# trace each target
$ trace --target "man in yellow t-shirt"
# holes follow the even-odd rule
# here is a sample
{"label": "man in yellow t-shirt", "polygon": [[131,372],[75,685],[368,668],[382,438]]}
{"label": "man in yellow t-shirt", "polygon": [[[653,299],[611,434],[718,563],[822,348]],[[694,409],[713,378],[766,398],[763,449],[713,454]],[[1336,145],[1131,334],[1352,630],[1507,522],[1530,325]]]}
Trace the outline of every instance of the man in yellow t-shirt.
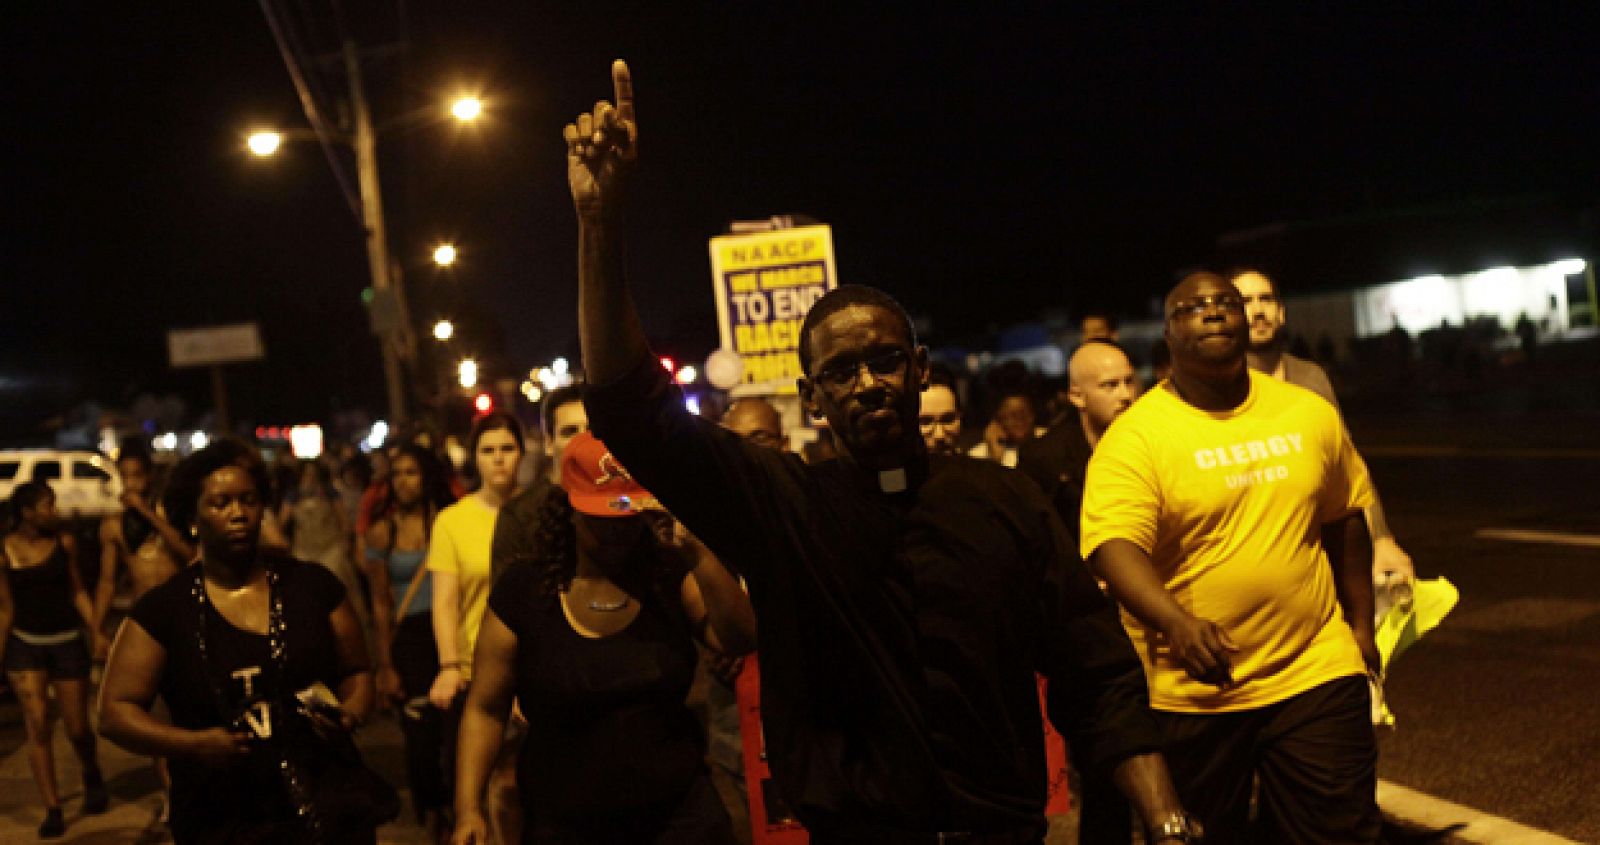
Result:
{"label": "man in yellow t-shirt", "polygon": [[1188,275],[1168,296],[1166,336],[1173,357],[1173,376],[1129,408],[1110,428],[1091,458],[1082,513],[1082,552],[1124,608],[1124,623],[1147,669],[1152,705],[1163,724],[1167,755],[1183,805],[1203,820],[1209,842],[1240,842],[1246,835],[1252,778],[1260,778],[1257,842],[1375,842],[1381,823],[1375,802],[1376,750],[1370,719],[1366,672],[1378,665],[1372,630],[1371,544],[1361,512],[1372,500],[1370,482],[1333,406],[1309,391],[1250,371],[1245,362],[1248,334],[1242,298],[1232,284],[1211,273]]}

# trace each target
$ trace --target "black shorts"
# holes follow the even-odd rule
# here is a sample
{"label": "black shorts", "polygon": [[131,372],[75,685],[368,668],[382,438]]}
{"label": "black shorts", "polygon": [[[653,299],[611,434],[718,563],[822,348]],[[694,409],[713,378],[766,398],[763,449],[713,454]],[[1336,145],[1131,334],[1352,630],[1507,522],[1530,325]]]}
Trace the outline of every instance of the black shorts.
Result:
{"label": "black shorts", "polygon": [[51,678],[69,680],[89,678],[91,666],[90,654],[81,633],[76,633],[73,638],[57,644],[39,645],[28,643],[12,632],[7,641],[3,669],[8,672],[29,671],[46,671]]}
{"label": "black shorts", "polygon": [[[1165,755],[1182,804],[1204,822],[1206,842],[1221,845],[1250,842],[1307,845],[1370,843],[1378,841],[1382,821],[1375,799],[1377,752],[1366,677],[1358,675],[1333,680],[1277,703],[1251,710],[1205,715],[1156,711],[1165,733]],[[1258,782],[1257,818],[1252,826],[1249,817],[1252,781]]]}

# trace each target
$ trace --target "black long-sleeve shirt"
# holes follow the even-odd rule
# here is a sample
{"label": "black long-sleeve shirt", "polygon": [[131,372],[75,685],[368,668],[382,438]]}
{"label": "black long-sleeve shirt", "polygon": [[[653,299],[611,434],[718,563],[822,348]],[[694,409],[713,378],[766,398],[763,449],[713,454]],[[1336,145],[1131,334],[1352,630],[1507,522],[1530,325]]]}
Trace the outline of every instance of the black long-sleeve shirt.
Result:
{"label": "black long-sleeve shirt", "polygon": [[756,447],[685,410],[678,390],[648,357],[619,381],[589,388],[585,401],[592,427],[628,470],[720,557],[745,575],[758,618],[765,734],[775,780],[802,822],[818,835],[876,828],[910,831],[1043,831],[1047,774],[1034,672],[1048,677],[1050,720],[1071,737],[1080,763],[1106,767],[1159,746],[1142,669],[1112,606],[1097,588],[1048,502],[1028,479],[995,464],[963,458],[923,460],[911,468],[907,492],[883,494],[875,476],[846,459],[807,466],[796,457]]}

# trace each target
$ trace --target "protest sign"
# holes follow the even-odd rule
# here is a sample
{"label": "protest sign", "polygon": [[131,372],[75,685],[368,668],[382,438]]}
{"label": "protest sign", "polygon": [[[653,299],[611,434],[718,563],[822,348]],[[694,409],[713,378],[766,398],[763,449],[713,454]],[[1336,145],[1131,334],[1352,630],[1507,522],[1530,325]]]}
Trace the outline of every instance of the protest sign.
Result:
{"label": "protest sign", "polygon": [[830,228],[823,224],[764,232],[721,236],[710,241],[711,265],[722,347],[738,354],[744,366],[739,384],[761,388],[764,393],[793,394],[795,379],[802,375],[798,359],[799,331],[807,311],[818,298],[838,285]]}

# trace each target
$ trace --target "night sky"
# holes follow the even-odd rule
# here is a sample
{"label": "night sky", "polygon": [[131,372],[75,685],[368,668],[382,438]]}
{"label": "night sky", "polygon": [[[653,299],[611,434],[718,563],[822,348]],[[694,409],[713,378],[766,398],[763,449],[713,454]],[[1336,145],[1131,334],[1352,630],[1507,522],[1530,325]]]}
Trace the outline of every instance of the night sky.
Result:
{"label": "night sky", "polygon": [[[1524,8],[1365,16],[1334,9],[1230,15],[1094,14],[1039,4],[991,3],[962,14],[933,3],[836,12],[817,4],[380,3],[277,0],[271,4],[298,39],[326,113],[337,115],[346,82],[335,66],[316,63],[347,36],[384,51],[366,63],[369,92],[379,122],[475,86],[490,108],[480,126],[424,125],[383,137],[380,150],[391,250],[404,265],[418,325],[446,312],[460,321],[463,347],[511,373],[575,350],[575,228],[566,192],[560,126],[610,92],[608,61],[625,56],[634,68],[644,151],[630,241],[632,280],[653,336],[682,355],[702,354],[716,342],[706,242],[731,220],[800,212],[832,224],[842,279],[885,287],[931,324],[933,343],[981,345],[990,329],[1046,312],[1105,306],[1135,316],[1185,268],[1214,260],[1218,235],[1262,225],[1544,196],[1592,208],[1600,191],[1600,52],[1594,11],[1532,17]],[[4,274],[0,281],[0,436],[16,438],[84,398],[123,407],[140,394],[180,393],[197,410],[209,401],[206,374],[166,368],[166,329],[257,319],[269,359],[229,369],[236,417],[267,423],[325,419],[340,409],[383,409],[381,370],[358,293],[369,283],[361,232],[319,147],[293,142],[269,162],[243,152],[245,130],[260,125],[305,126],[298,99],[258,3],[121,3],[37,2],[4,5]],[[427,259],[440,238],[460,245],[459,267],[441,273]]]}

